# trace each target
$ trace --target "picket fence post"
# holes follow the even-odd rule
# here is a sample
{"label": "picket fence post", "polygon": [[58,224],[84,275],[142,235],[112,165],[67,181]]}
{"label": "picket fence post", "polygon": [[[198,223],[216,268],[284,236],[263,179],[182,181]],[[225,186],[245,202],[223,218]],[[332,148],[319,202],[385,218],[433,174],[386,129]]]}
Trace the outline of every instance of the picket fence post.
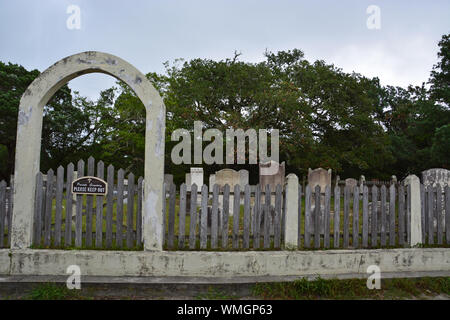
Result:
{"label": "picket fence post", "polygon": [[285,232],[285,249],[296,249],[298,246],[298,202],[299,204],[298,195],[299,182],[298,177],[294,174],[290,174],[287,176],[286,195],[286,203]]}
{"label": "picket fence post", "polygon": [[409,175],[405,180],[405,185],[409,185],[409,202],[410,214],[410,241],[409,245],[412,247],[417,245],[423,243],[422,234],[421,204],[421,197],[420,182],[419,178],[415,175]]}

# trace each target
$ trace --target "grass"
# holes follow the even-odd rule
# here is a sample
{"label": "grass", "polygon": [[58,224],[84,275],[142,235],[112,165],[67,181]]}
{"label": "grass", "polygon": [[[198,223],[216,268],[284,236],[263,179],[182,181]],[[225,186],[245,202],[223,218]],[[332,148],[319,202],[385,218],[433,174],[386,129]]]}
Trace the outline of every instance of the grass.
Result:
{"label": "grass", "polygon": [[[304,278],[291,282],[263,283],[255,284],[251,290],[251,296],[233,294],[227,289],[220,290],[213,286],[208,287],[207,291],[189,297],[182,293],[183,299],[212,300],[262,299],[279,300],[318,300],[322,299],[345,300],[363,300],[367,299],[382,300],[413,299],[429,299],[441,295],[448,299],[450,295],[450,277],[395,278],[381,280],[381,289],[369,290],[366,286],[366,279],[324,279],[320,277],[310,281]],[[80,300],[103,299],[149,299],[155,298],[154,293],[140,290],[138,295],[132,288],[124,292],[122,287],[116,293],[113,286],[106,296],[103,288],[83,288],[79,290],[69,290],[64,283],[42,283],[25,292],[19,296],[12,296],[7,299],[46,300]],[[173,290],[158,293],[157,299],[167,299],[176,298],[181,293]]]}
{"label": "grass", "polygon": [[441,294],[450,295],[450,277],[438,277],[385,279],[381,279],[381,289],[375,289],[369,290],[366,285],[366,279],[347,279],[343,280],[333,279],[325,279],[320,278],[310,281],[304,278],[292,282],[272,283],[264,283],[256,284],[253,289],[253,295],[258,298],[265,299],[295,300],[302,299],[308,300],[325,299],[409,299],[416,298],[420,299]]}
{"label": "grass", "polygon": [[32,300],[72,300],[80,298],[78,290],[71,290],[67,288],[65,284],[45,283],[39,285],[32,289],[30,293],[24,298]]}

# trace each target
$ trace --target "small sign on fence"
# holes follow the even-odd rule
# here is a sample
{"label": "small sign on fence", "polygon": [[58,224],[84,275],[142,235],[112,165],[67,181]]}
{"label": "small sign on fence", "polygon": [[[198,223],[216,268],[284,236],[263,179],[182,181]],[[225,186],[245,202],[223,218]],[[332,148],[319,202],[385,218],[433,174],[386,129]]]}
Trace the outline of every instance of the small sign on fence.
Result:
{"label": "small sign on fence", "polygon": [[107,182],[99,178],[90,176],[86,176],[77,179],[72,182],[72,193],[75,194],[101,195],[107,195]]}

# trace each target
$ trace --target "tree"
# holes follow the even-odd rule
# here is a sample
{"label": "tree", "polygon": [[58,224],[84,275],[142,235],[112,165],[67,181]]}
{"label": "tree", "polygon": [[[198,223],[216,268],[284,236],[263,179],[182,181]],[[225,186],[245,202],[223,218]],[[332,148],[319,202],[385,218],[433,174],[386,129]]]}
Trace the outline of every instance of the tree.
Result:
{"label": "tree", "polygon": [[[45,171],[51,168],[55,169],[58,165],[63,165],[71,161],[76,161],[82,152],[87,150],[88,141],[96,131],[92,126],[95,122],[93,116],[97,109],[90,105],[88,101],[77,94],[72,99],[72,93],[68,86],[64,84],[54,95],[44,107],[43,116],[42,142],[41,153],[41,170]],[[5,164],[0,170],[0,179],[7,179],[14,171],[14,164],[18,110],[22,94],[39,74],[38,70],[29,71],[20,65],[0,62],[0,162]]]}
{"label": "tree", "polygon": [[2,145],[3,153],[3,158],[2,162],[5,163],[5,167],[2,166],[0,173],[0,179],[8,179],[9,175],[13,173],[15,152],[16,133],[17,123],[18,108],[21,96],[32,81],[36,78],[39,73],[37,70],[29,71],[19,65],[10,63],[6,64],[0,61],[0,144]]}
{"label": "tree", "polygon": [[439,43],[439,50],[438,54],[439,62],[433,67],[430,78],[429,82],[431,85],[430,93],[431,91],[431,97],[437,101],[444,104],[448,107],[450,107],[450,34],[442,35],[442,38]]}

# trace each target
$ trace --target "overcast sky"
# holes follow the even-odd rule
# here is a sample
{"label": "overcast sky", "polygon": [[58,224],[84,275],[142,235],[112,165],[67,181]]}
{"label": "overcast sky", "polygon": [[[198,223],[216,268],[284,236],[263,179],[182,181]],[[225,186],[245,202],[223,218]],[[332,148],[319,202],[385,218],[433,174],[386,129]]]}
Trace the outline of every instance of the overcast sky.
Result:
{"label": "overcast sky", "polygon": [[[350,0],[331,1],[257,0],[133,0],[122,1],[107,0],[0,0],[0,61],[18,63],[29,69],[43,70],[62,58],[82,51],[93,50],[107,52],[123,58],[145,73],[152,71],[164,72],[163,62],[176,59],[209,58],[218,60],[233,56],[235,50],[242,52],[241,61],[261,62],[265,50],[276,51],[298,48],[304,51],[308,61],[322,59],[339,67],[348,72],[355,71],[370,77],[378,76],[383,84],[406,86],[410,84],[418,85],[427,80],[431,69],[437,60],[438,42],[443,34],[450,32],[450,0],[421,1],[391,0],[382,1]],[[105,75],[90,74],[71,81],[69,86],[84,95],[95,98],[100,90],[112,86],[116,80]],[[371,4],[380,7],[380,29],[369,29],[366,22],[370,15],[366,11]],[[71,15],[66,12],[69,5],[77,5],[80,9],[80,29],[68,29],[67,21]]]}

